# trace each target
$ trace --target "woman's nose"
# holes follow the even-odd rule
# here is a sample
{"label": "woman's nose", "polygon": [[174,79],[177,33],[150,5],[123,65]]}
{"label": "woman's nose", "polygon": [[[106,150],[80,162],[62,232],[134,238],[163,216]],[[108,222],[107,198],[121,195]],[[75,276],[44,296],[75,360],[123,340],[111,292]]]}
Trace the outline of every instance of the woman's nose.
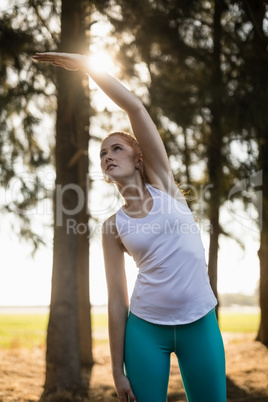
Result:
{"label": "woman's nose", "polygon": [[105,157],[105,161],[107,162],[112,160],[112,156],[111,158],[110,154],[107,153]]}

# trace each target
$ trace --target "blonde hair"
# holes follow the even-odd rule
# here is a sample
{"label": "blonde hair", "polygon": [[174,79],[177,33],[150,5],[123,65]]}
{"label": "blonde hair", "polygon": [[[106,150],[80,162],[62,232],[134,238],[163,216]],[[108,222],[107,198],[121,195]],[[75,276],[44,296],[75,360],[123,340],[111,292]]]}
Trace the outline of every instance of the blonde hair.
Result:
{"label": "blonde hair", "polygon": [[[127,144],[131,146],[134,152],[134,154],[137,158],[141,156],[142,155],[142,151],[140,146],[137,140],[132,134],[122,131],[117,131],[109,133],[104,139],[103,138],[102,145],[106,139],[111,137],[112,136],[118,136],[122,138]],[[149,183],[149,181],[146,175],[145,170],[143,164],[139,167],[140,174],[142,179],[144,183]]]}

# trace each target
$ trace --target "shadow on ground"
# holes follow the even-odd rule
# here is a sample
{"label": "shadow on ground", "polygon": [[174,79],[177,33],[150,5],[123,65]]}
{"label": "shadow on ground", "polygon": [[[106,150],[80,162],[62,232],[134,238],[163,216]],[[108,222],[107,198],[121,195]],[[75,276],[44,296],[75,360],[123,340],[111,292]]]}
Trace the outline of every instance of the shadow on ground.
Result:
{"label": "shadow on ground", "polygon": [[233,381],[228,377],[227,378],[227,401],[246,402],[248,401],[253,402],[268,402],[268,397],[264,395],[254,395],[246,389],[242,387],[240,387]]}
{"label": "shadow on ground", "polygon": [[[267,395],[257,395],[253,393],[242,387],[240,387],[233,381],[227,377],[227,402],[268,402],[268,398]],[[102,402],[107,401],[112,402],[118,401],[113,387],[102,385],[102,392],[100,392],[100,388],[96,389],[97,390],[91,389],[90,396],[89,400],[93,402],[101,401]],[[184,392],[170,392],[168,396],[167,402],[186,402],[187,400]]]}

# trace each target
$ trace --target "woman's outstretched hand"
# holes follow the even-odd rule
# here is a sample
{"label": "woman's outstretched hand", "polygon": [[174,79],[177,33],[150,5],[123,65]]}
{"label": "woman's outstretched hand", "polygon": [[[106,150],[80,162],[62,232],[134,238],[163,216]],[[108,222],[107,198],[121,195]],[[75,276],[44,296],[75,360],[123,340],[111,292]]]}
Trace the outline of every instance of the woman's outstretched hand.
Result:
{"label": "woman's outstretched hand", "polygon": [[80,70],[78,69],[85,71],[88,69],[89,65],[88,66],[89,61],[88,57],[83,55],[78,54],[64,53],[49,52],[47,53],[36,53],[32,58],[35,60],[39,62],[48,62],[55,66],[60,67],[62,67],[68,70],[75,71]]}

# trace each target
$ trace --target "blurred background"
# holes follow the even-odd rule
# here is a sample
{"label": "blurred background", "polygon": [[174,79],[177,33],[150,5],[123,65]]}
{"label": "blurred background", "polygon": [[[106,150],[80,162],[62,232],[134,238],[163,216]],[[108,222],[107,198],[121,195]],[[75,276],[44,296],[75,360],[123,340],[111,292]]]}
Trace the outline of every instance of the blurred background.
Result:
{"label": "blurred background", "polygon": [[[267,102],[268,98],[268,6],[266,0],[216,0],[212,1],[146,0],[103,0],[99,1],[69,0],[2,0],[0,7],[0,81],[0,251],[0,338],[2,345],[22,343],[7,341],[10,327],[3,315],[26,311],[42,315],[42,328],[42,345],[46,345],[45,392],[64,386],[56,374],[58,365],[66,369],[65,378],[69,388],[78,383],[78,389],[88,390],[93,362],[93,343],[99,330],[107,327],[107,293],[101,245],[101,228],[103,221],[118,209],[122,202],[115,188],[104,181],[99,166],[99,149],[101,141],[109,132],[116,130],[131,131],[128,119],[96,86],[85,74],[58,69],[50,65],[35,63],[31,58],[35,52],[58,51],[86,54],[98,70],[106,70],[119,79],[142,100],[152,117],[164,142],[176,182],[184,191],[197,222],[205,247],[211,286],[220,303],[218,313],[223,332],[251,332],[265,348],[268,344],[268,212],[267,174],[268,168]],[[128,289],[131,295],[137,273],[136,265],[126,256]],[[17,316],[15,322],[25,328]],[[37,320],[37,316],[28,319],[33,323]]]}

